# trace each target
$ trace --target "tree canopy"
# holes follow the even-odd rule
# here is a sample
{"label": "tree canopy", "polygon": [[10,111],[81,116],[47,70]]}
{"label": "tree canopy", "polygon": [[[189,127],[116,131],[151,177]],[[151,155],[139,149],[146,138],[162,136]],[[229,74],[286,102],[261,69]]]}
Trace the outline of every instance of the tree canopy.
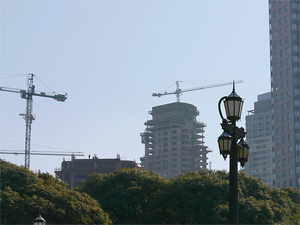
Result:
{"label": "tree canopy", "polygon": [[168,181],[152,171],[130,169],[123,168],[107,175],[103,174],[96,174],[90,175],[86,181],[82,183],[82,185],[76,188],[81,192],[84,192],[88,194],[98,201],[102,207],[104,211],[109,213],[110,217],[114,224],[138,224],[145,223],[145,217],[149,211],[148,207],[153,198],[154,194],[161,190]]}
{"label": "tree canopy", "polygon": [[[88,193],[99,202],[105,211],[109,213],[114,223],[125,224],[135,223],[152,224],[228,224],[229,196],[229,174],[224,171],[213,171],[209,170],[197,172],[190,172],[179,176],[170,180],[163,179],[153,172],[142,170],[127,169],[120,170],[108,175],[95,174],[90,176],[77,190]],[[272,189],[260,180],[249,176],[240,171],[239,176],[239,219],[241,224],[300,224],[299,214],[300,212],[299,201],[299,190],[287,188],[285,189]]]}
{"label": "tree canopy", "polygon": [[48,173],[36,174],[23,166],[19,167],[13,164],[7,162],[0,159],[1,169],[1,191],[0,195],[1,213],[0,224],[32,224],[32,222],[40,212],[48,224],[111,224],[108,214],[103,211],[98,202],[86,194],[84,193],[80,193],[74,190],[70,190],[65,187],[68,185],[55,178]]}

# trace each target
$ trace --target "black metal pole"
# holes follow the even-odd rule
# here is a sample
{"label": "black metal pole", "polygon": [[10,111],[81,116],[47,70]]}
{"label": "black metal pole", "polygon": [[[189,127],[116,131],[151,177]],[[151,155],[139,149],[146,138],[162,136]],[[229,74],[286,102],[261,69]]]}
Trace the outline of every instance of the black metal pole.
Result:
{"label": "black metal pole", "polygon": [[229,173],[230,173],[229,202],[229,224],[239,224],[238,211],[238,167],[237,150],[236,141],[237,143],[236,136],[236,123],[235,121],[231,123],[234,127],[233,137],[233,141],[230,154],[230,169]]}

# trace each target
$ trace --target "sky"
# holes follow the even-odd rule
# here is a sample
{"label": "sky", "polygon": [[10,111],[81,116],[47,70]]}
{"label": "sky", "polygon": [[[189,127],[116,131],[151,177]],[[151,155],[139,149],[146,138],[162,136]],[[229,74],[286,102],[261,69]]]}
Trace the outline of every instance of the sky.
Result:
{"label": "sky", "polygon": [[[176,95],[152,97],[152,93],[176,90],[175,82],[180,80],[180,88],[185,89],[229,82],[233,80],[243,80],[243,83],[236,84],[236,91],[244,100],[242,119],[236,124],[245,128],[245,117],[253,108],[258,95],[270,91],[268,0],[217,0],[171,1],[167,0],[129,1],[9,1],[1,0],[0,5],[0,75],[0,86],[27,90],[27,76],[31,73],[35,75],[33,82],[37,91],[62,93],[68,93],[68,99],[64,102],[57,102],[50,98],[33,96],[33,113],[36,117],[32,124],[31,151],[56,151],[83,152],[85,156],[76,158],[87,158],[96,154],[98,158],[116,158],[119,153],[122,160],[135,160],[138,164],[144,153],[144,146],[141,142],[140,135],[145,129],[144,122],[152,118],[148,112],[155,106],[175,102]],[[199,111],[198,121],[208,124],[205,130],[205,144],[214,152],[207,154],[213,170],[228,170],[229,160],[225,161],[219,153],[217,138],[222,132],[218,110],[219,99],[230,94],[232,90],[231,85],[217,87],[184,93],[180,98],[181,101],[195,105]],[[25,142],[25,121],[18,115],[25,112],[26,102],[19,94],[0,91],[1,117],[0,150],[24,150]],[[71,156],[42,156],[30,155],[30,170],[46,172],[54,175],[54,169],[60,167],[63,159],[70,160]],[[0,158],[18,165],[24,165],[24,155],[10,155],[2,154]]]}

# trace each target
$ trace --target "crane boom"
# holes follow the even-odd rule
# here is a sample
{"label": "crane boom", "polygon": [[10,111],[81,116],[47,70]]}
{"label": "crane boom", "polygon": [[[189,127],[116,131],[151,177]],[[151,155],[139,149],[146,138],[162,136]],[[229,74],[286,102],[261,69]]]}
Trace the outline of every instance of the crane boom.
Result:
{"label": "crane boom", "polygon": [[[83,152],[73,152],[55,151],[31,151],[30,154],[33,155],[50,155],[67,156],[73,156],[71,155],[78,156],[84,156]],[[21,154],[25,154],[25,151],[23,150],[0,150],[0,154],[14,154],[16,155]]]}
{"label": "crane boom", "polygon": [[9,92],[20,93],[21,97],[21,98],[26,99],[26,114],[21,114],[19,115],[24,117],[26,123],[25,142],[25,167],[29,168],[30,166],[30,153],[31,133],[31,125],[34,118],[32,114],[32,108],[33,96],[38,96],[43,97],[52,98],[55,100],[63,102],[67,99],[67,94],[47,94],[44,92],[38,92],[40,93],[35,92],[35,87],[33,84],[33,80],[34,74],[28,74],[28,86],[27,90],[28,91],[15,88],[0,87],[0,91],[5,91]]}
{"label": "crane boom", "polygon": [[179,82],[183,82],[181,81],[176,81],[176,90],[172,92],[157,93],[153,93],[152,96],[155,97],[160,97],[166,95],[176,94],[177,100],[177,102],[180,102],[180,95],[181,93],[204,89],[216,87],[227,85],[233,84],[233,82],[238,83],[243,83],[243,81],[241,80],[237,80],[237,81],[221,83],[219,84],[214,84],[206,86],[198,87],[187,89],[181,90],[179,87]]}

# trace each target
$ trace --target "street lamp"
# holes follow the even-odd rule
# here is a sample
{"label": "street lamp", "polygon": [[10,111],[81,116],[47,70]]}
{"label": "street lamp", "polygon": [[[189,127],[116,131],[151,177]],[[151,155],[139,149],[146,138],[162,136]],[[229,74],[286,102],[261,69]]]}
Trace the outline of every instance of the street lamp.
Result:
{"label": "street lamp", "polygon": [[[220,152],[226,161],[227,155],[230,155],[230,169],[229,173],[230,177],[229,198],[229,224],[239,224],[238,213],[238,160],[243,167],[247,161],[249,150],[249,145],[242,139],[245,137],[246,133],[242,127],[240,128],[236,126],[236,122],[241,118],[241,114],[243,105],[243,100],[235,91],[234,81],[233,83],[233,89],[232,93],[228,96],[222,97],[219,102],[218,107],[220,116],[222,120],[221,126],[224,132],[219,136],[218,141]],[[226,113],[226,119],[223,117],[221,109],[221,104],[223,101]],[[237,143],[239,139],[241,142]]]}
{"label": "street lamp", "polygon": [[46,223],[46,222],[41,216],[41,214],[39,214],[39,216],[33,221],[33,225],[45,225]]}

